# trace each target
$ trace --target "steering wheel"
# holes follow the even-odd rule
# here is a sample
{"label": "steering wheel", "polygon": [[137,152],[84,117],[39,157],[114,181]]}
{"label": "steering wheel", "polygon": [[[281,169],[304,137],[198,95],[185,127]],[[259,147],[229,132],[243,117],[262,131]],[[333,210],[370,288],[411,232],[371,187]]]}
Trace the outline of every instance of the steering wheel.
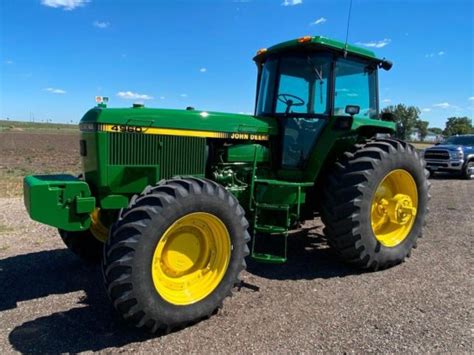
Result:
{"label": "steering wheel", "polygon": [[[278,101],[279,101],[287,105],[287,107],[285,113],[288,114],[292,106],[303,106],[306,102],[301,98],[295,95],[282,93],[277,96]],[[296,102],[292,100],[295,98]]]}

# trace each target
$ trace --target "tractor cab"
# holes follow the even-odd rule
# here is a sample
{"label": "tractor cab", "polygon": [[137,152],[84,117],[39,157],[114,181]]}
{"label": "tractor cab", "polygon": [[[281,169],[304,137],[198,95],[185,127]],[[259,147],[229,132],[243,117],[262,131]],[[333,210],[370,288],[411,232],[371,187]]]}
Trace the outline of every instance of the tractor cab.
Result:
{"label": "tractor cab", "polygon": [[314,146],[325,127],[331,124],[350,130],[354,118],[378,119],[377,68],[383,65],[386,69],[392,64],[376,58],[372,52],[321,37],[312,37],[308,36],[259,51],[254,59],[259,68],[255,115],[261,117],[273,117],[277,119],[282,133],[280,142],[281,158],[281,169],[302,169],[306,167]]}

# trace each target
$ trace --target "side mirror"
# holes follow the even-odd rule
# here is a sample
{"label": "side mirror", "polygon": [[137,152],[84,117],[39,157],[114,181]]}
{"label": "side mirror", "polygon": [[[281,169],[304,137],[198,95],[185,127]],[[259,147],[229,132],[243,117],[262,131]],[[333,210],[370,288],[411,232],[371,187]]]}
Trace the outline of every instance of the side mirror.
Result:
{"label": "side mirror", "polygon": [[384,60],[381,61],[379,65],[381,68],[387,71],[391,69],[393,65],[394,64],[390,61],[384,59]]}
{"label": "side mirror", "polygon": [[360,111],[360,106],[354,105],[347,105],[345,108],[345,113],[351,115],[349,116],[353,116],[359,113]]}
{"label": "side mirror", "polygon": [[381,113],[380,117],[382,121],[387,121],[394,122],[395,120],[395,115],[393,113],[389,112],[385,112]]}

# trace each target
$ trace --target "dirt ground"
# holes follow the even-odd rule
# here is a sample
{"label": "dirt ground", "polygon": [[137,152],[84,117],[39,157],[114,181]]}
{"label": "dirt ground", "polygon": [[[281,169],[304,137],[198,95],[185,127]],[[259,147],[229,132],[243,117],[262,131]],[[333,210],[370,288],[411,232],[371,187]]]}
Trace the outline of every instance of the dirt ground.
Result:
{"label": "dirt ground", "polygon": [[24,175],[35,173],[46,173],[65,172],[74,174],[78,174],[81,170],[79,150],[79,135],[73,131],[57,130],[50,130],[37,132],[29,130],[12,130],[4,132],[0,131],[0,197],[10,197],[22,195],[22,180]]}
{"label": "dirt ground", "polygon": [[243,279],[249,286],[237,290],[217,315],[188,328],[166,335],[152,337],[125,325],[113,311],[104,291],[99,268],[82,262],[65,249],[55,230],[30,220],[25,212],[21,196],[21,178],[29,172],[43,173],[65,171],[80,172],[77,135],[12,131],[0,133],[0,286],[0,353],[17,352],[48,352],[118,351],[195,352],[257,353],[264,352],[432,352],[473,353],[473,293],[474,181],[465,181],[447,176],[432,179],[430,212],[423,237],[407,262],[391,269],[374,273],[361,273],[339,262],[324,241],[319,220],[308,225],[306,231],[290,239],[289,262],[283,266],[249,263]]}
{"label": "dirt ground", "polygon": [[431,209],[424,237],[410,259],[395,268],[375,273],[359,273],[337,261],[322,239],[318,220],[314,223],[307,236],[301,235],[290,241],[289,262],[282,266],[249,263],[248,269],[243,275],[244,281],[255,287],[244,287],[225,302],[224,307],[217,315],[188,328],[166,335],[151,337],[129,327],[119,320],[111,308],[104,292],[99,267],[84,264],[64,248],[55,230],[29,220],[20,198],[0,198],[0,284],[2,288],[0,303],[0,353],[16,351],[23,352],[141,351],[172,352],[294,352],[298,351],[363,352],[473,352],[473,282],[472,244],[474,227],[473,210],[474,182],[447,178],[433,179]]}

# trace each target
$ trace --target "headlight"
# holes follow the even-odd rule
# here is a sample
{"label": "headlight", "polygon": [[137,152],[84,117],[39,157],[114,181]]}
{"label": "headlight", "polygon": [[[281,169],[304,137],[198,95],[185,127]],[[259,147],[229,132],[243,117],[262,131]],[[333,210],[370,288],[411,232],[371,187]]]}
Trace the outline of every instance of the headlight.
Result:
{"label": "headlight", "polygon": [[455,151],[451,151],[450,153],[450,157],[453,159],[463,159],[464,154],[462,150],[457,150]]}

